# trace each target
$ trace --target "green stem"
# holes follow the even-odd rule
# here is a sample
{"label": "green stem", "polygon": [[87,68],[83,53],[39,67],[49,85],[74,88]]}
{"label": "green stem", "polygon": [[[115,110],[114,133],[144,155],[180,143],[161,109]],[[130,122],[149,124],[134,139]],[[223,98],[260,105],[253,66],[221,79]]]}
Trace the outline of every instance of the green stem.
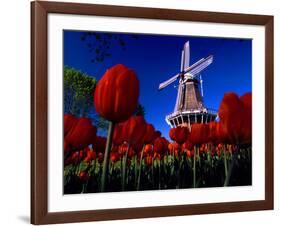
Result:
{"label": "green stem", "polygon": [[134,184],[136,189],[137,185],[137,178],[138,173],[137,169],[138,171],[137,164],[137,157],[135,154],[134,159]]}
{"label": "green stem", "polygon": [[124,156],[121,156],[120,165],[120,178],[121,182],[120,180],[120,184],[121,188],[122,186],[123,180],[122,182],[123,178],[122,174],[123,164],[123,160]]}
{"label": "green stem", "polygon": [[201,148],[198,148],[197,153],[199,165],[199,168],[201,168],[201,158],[199,149]]}
{"label": "green stem", "polygon": [[197,152],[197,148],[195,145],[194,149],[193,164],[193,188],[197,187],[196,186],[196,158]]}
{"label": "green stem", "polygon": [[106,147],[104,157],[102,173],[101,182],[101,192],[104,192],[105,190],[107,179],[108,168],[109,156],[110,151],[112,142],[112,137],[114,129],[114,124],[113,122],[109,122],[108,134],[106,143]]}
{"label": "green stem", "polygon": [[[224,162],[225,174],[225,178],[229,177],[228,176],[228,169],[226,168],[228,168],[227,164],[227,160],[226,155],[225,145],[223,145],[224,157]],[[226,184],[223,185],[226,186]]]}
{"label": "green stem", "polygon": [[139,173],[138,177],[137,190],[138,191],[140,187],[141,172],[142,166],[142,161],[144,149],[145,145],[144,147],[144,144],[141,152],[140,161]]}
{"label": "green stem", "polygon": [[248,160],[251,160],[251,152],[249,147],[247,148]]}
{"label": "green stem", "polygon": [[184,151],[183,160],[183,172],[182,185],[183,189],[184,188],[186,183],[186,163],[187,161],[185,152]]}
{"label": "green stem", "polygon": [[95,177],[96,165],[97,159],[94,160],[93,171]]}
{"label": "green stem", "polygon": [[208,149],[207,154],[207,160],[210,166],[211,152],[210,144],[207,144],[207,151]]}
{"label": "green stem", "polygon": [[159,187],[158,187],[160,191],[161,187],[161,158],[160,156],[159,163]]}
{"label": "green stem", "polygon": [[225,187],[229,185],[230,179],[234,166],[234,164],[236,160],[237,155],[239,148],[239,146],[237,146],[235,151],[233,155],[232,154],[232,158],[231,163],[228,168],[228,173],[226,178],[225,179],[224,185]]}
{"label": "green stem", "polygon": [[152,174],[152,182],[153,190],[155,186],[154,179],[154,157],[152,157],[152,164],[151,168]]}
{"label": "green stem", "polygon": [[130,147],[128,144],[128,147],[126,151],[125,155],[123,159],[123,163],[122,174],[122,191],[126,190],[125,189],[126,172],[126,168],[127,162],[128,151]]}
{"label": "green stem", "polygon": [[175,188],[180,188],[180,178],[181,166],[181,162],[182,160],[181,149],[178,153],[178,165],[177,180],[177,187]]}
{"label": "green stem", "polygon": [[85,181],[82,186],[82,189],[81,194],[85,193],[86,189],[86,186]]}

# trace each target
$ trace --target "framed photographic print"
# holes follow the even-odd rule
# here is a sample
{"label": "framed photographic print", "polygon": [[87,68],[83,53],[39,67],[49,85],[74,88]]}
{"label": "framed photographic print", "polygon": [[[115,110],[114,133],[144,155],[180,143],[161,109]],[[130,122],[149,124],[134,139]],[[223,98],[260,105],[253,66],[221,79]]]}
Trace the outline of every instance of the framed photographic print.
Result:
{"label": "framed photographic print", "polygon": [[273,16],[237,14],[180,10],[36,1],[31,3],[32,18],[31,23],[31,131],[31,224],[43,224],[184,215],[273,209]]}

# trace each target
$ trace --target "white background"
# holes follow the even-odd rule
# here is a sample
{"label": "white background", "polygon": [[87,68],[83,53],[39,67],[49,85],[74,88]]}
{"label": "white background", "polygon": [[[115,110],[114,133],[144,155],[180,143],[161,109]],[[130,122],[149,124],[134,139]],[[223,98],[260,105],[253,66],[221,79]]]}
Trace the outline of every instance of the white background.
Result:
{"label": "white background", "polygon": [[[1,68],[0,79],[0,102],[1,110],[0,125],[1,157],[0,170],[1,174],[0,181],[0,225],[23,225],[29,223],[30,175],[30,129],[29,125],[30,110],[29,94],[30,86],[30,26],[30,6],[28,0],[1,1],[1,18],[0,23],[1,27],[0,44],[0,64]],[[110,4],[129,5],[200,10],[233,12],[242,13],[271,14],[275,15],[275,111],[275,115],[281,115],[280,106],[281,90],[278,86],[280,82],[281,68],[280,64],[281,48],[281,25],[281,8],[278,4],[279,1],[267,0],[254,1],[252,0],[238,0],[231,2],[227,0],[141,0],[126,0],[112,1],[107,0],[85,1],[84,2]],[[267,211],[224,214],[178,217],[100,222],[94,225],[121,225],[125,226],[150,224],[157,225],[179,225],[186,224],[199,226],[200,225],[225,225],[229,226],[234,225],[262,225],[266,224],[271,225],[278,225],[278,220],[281,220],[280,201],[280,190],[281,180],[280,176],[281,168],[279,161],[281,157],[280,149],[281,145],[279,137],[280,132],[280,117],[275,117],[275,143],[275,211]],[[91,225],[94,223],[86,223],[83,225]]]}

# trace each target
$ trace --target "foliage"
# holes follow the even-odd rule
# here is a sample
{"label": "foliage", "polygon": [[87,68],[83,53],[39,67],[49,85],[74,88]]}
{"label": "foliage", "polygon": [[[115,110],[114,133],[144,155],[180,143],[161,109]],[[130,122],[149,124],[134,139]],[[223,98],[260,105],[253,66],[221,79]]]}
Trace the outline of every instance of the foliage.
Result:
{"label": "foliage", "polygon": [[138,116],[145,116],[145,109],[143,105],[140,104],[139,103],[135,112],[135,115]]}
{"label": "foliage", "polygon": [[90,118],[95,126],[99,129],[101,134],[106,134],[108,126],[108,121],[99,116],[94,110],[93,103],[93,99],[92,94],[97,84],[97,80],[93,77],[76,69],[65,66],[64,71],[64,113],[72,114],[78,117],[84,116]]}
{"label": "foliage", "polygon": [[95,78],[73,68],[65,67],[64,70],[64,112],[72,114],[78,117],[87,116],[93,104],[92,97],[92,93],[95,87],[97,82]]}
{"label": "foliage", "polygon": [[[126,41],[122,35],[121,34],[113,33],[108,33],[88,32],[84,32],[81,36],[81,41],[84,42],[89,51],[92,55],[91,62],[94,63],[99,63],[103,62],[106,58],[111,57],[111,52],[110,50],[112,46],[119,46],[121,50],[126,50]],[[129,35],[129,38],[137,40],[139,36],[132,34],[133,35]]]}
{"label": "foliage", "polygon": [[99,128],[99,134],[103,136],[106,136],[107,134],[108,127],[109,125],[109,121],[108,121],[100,116],[96,113],[92,113],[91,115],[90,113],[90,117],[92,120],[94,125],[98,128]]}

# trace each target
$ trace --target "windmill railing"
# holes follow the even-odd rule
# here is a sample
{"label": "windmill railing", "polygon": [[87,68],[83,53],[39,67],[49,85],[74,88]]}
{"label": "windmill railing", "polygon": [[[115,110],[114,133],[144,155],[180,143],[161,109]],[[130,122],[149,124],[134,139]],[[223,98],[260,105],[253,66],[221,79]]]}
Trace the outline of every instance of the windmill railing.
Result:
{"label": "windmill railing", "polygon": [[173,128],[183,124],[187,124],[189,127],[190,128],[193,123],[208,123],[208,122],[216,120],[217,116],[217,111],[213,109],[209,109],[205,108],[204,109],[200,109],[183,111],[179,111],[173,112],[173,113],[166,116],[165,119],[168,125],[169,125]]}
{"label": "windmill railing", "polygon": [[166,116],[168,118],[174,117],[180,114],[202,114],[206,113],[210,114],[217,115],[217,111],[215,109],[205,108],[206,109],[198,110],[199,109],[194,110],[180,111],[176,111]]}

